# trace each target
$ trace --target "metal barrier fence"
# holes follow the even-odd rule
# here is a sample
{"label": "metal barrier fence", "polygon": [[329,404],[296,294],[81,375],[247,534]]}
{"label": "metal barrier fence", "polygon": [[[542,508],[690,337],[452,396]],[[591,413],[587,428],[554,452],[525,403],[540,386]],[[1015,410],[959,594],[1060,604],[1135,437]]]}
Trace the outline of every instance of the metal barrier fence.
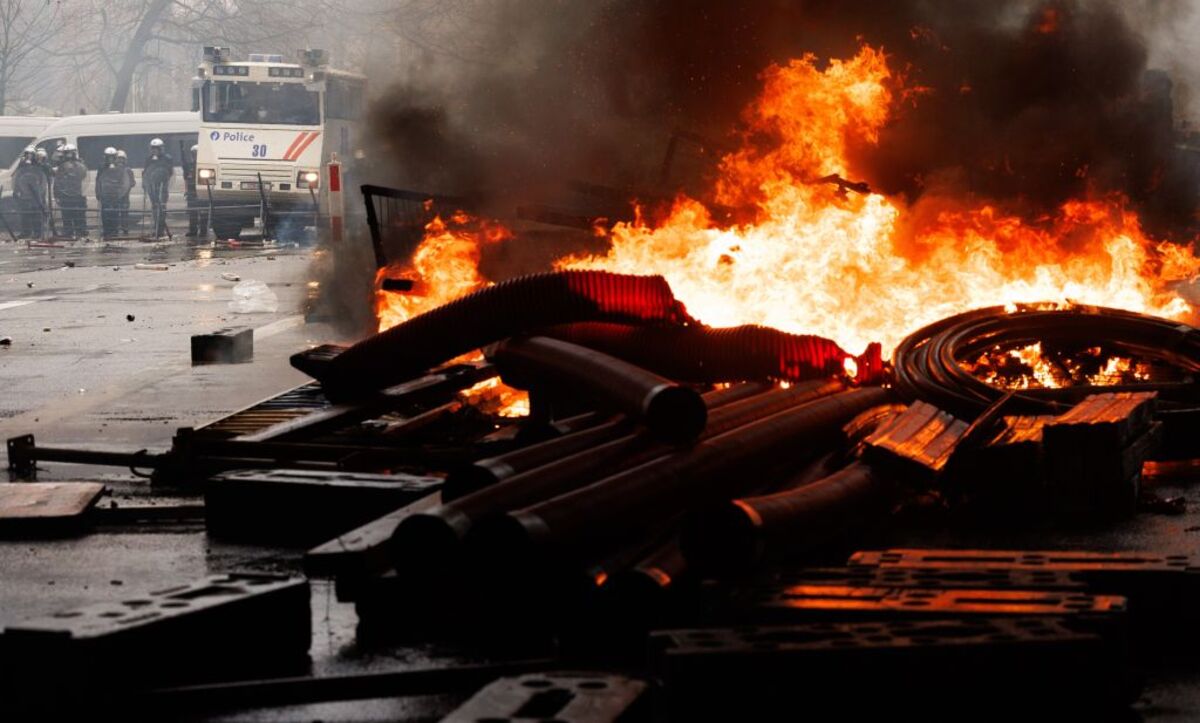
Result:
{"label": "metal barrier fence", "polygon": [[[322,228],[329,218],[315,210],[288,210],[264,209],[262,204],[210,206],[206,204],[157,210],[150,208],[102,208],[94,198],[88,198],[86,208],[63,208],[56,203],[42,210],[26,211],[6,205],[11,199],[5,198],[6,206],[0,213],[0,238],[19,240],[90,238],[115,238],[158,239],[184,235],[194,238],[209,238],[217,231],[227,231],[216,236],[235,238],[242,230],[241,220],[259,219],[259,228],[264,238],[274,238],[307,227]],[[109,214],[110,233],[104,233],[105,214]],[[227,233],[236,225],[237,233]]]}
{"label": "metal barrier fence", "polygon": [[409,257],[423,237],[426,225],[437,215],[448,215],[460,210],[470,210],[478,205],[479,199],[471,197],[442,195],[373,185],[361,185],[367,220],[371,236],[377,267],[381,268],[393,262]]}

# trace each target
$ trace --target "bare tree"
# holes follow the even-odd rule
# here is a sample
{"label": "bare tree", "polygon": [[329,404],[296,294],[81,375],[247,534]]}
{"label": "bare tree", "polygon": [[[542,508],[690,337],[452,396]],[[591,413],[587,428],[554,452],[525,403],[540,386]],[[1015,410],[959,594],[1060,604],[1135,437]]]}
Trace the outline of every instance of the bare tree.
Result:
{"label": "bare tree", "polygon": [[[49,0],[0,0],[0,8],[11,5],[64,7],[58,17],[58,31],[39,41],[44,50],[29,63],[28,98],[65,114],[88,110],[166,110],[187,107],[190,82],[204,45],[229,46],[237,57],[249,52],[279,53],[289,56],[305,46],[326,48],[338,67],[363,71],[370,68],[387,78],[409,66],[410,54],[397,52],[402,48],[425,52],[435,43],[422,32],[434,28],[439,38],[469,30],[469,23],[443,25],[444,20],[466,15],[466,10],[486,5],[489,0]],[[451,51],[476,56],[477,33],[469,35]],[[0,12],[5,29],[16,27]],[[27,43],[36,36],[26,32]]]}
{"label": "bare tree", "polygon": [[12,98],[23,91],[32,74],[37,56],[44,52],[61,28],[63,17],[59,0],[0,0],[0,116],[6,113]]}
{"label": "bare tree", "polygon": [[[122,111],[128,108],[139,73],[150,68],[160,68],[169,76],[177,75],[171,68],[183,63],[195,64],[201,45],[225,45],[236,49],[275,52],[295,50],[315,32],[337,17],[337,0],[85,0],[86,7],[77,7],[78,16],[69,46],[57,49],[58,56],[82,59],[82,65],[100,71],[107,78],[111,93],[107,106],[109,110]],[[18,1],[35,2],[39,0],[0,0],[0,3]]]}
{"label": "bare tree", "polygon": [[142,0],[143,10],[119,65],[110,110],[123,110],[126,105],[134,72],[153,57],[146,50],[152,45],[157,47],[174,46],[196,52],[201,45],[222,45],[245,51],[289,52],[306,43],[310,35],[338,17],[336,0],[241,0],[237,3],[226,0]]}
{"label": "bare tree", "polygon": [[142,8],[125,51],[115,72],[115,85],[109,109],[115,111],[125,111],[134,77],[134,73],[145,60],[145,51],[147,44],[154,36],[156,30],[163,21],[168,10],[178,3],[173,0],[145,0],[142,4]]}

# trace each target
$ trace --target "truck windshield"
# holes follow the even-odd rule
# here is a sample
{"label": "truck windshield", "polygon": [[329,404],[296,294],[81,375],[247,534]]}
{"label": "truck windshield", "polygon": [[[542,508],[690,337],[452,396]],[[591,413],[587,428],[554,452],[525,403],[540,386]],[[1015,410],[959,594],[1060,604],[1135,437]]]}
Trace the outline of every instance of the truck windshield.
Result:
{"label": "truck windshield", "polygon": [[205,86],[203,97],[203,117],[205,122],[259,124],[320,125],[320,112],[319,93],[307,90],[300,83],[269,83],[209,81]]}

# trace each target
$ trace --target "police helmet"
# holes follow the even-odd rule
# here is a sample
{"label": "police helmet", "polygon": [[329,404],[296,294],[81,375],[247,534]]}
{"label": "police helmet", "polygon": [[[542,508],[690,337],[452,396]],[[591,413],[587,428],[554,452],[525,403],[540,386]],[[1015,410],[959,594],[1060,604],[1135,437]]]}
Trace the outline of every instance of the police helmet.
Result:
{"label": "police helmet", "polygon": [[120,149],[116,151],[116,153],[117,158],[124,159],[128,158],[126,153],[123,149]]}
{"label": "police helmet", "polygon": [[161,148],[165,145],[161,138],[155,138],[150,141],[150,146],[153,150],[153,148]]}
{"label": "police helmet", "polygon": [[47,151],[43,148],[37,148],[35,154],[37,158],[42,159],[46,158],[48,156]]}
{"label": "police helmet", "polygon": [[115,148],[110,146],[104,149],[104,155],[109,156],[115,156],[117,152]]}

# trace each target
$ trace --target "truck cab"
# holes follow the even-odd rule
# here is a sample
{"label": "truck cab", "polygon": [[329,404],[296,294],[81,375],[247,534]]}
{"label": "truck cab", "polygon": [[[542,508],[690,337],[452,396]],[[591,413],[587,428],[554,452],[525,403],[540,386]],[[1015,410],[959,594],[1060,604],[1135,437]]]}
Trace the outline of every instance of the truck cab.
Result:
{"label": "truck cab", "polygon": [[197,187],[200,203],[209,202],[213,205],[212,226],[219,237],[235,237],[266,209],[275,218],[293,218],[304,224],[324,210],[323,189],[327,164],[335,152],[342,161],[352,161],[360,135],[365,97],[365,77],[330,68],[324,50],[302,51],[299,62],[285,62],[281,55],[251,54],[246,61],[234,61],[226,48],[208,47],[193,83],[194,105],[201,117],[196,166]]}

